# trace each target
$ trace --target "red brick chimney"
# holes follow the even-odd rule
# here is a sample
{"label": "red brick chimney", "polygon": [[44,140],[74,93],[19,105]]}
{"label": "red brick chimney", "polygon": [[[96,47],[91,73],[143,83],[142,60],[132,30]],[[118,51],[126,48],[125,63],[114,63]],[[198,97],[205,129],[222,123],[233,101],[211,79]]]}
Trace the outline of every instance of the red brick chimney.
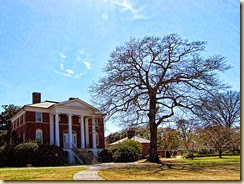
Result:
{"label": "red brick chimney", "polygon": [[32,102],[33,104],[38,103],[42,102],[41,101],[41,93],[37,92],[33,92],[32,95]]}
{"label": "red brick chimney", "polygon": [[133,129],[129,129],[127,132],[128,139],[130,139],[135,136],[135,130]]}

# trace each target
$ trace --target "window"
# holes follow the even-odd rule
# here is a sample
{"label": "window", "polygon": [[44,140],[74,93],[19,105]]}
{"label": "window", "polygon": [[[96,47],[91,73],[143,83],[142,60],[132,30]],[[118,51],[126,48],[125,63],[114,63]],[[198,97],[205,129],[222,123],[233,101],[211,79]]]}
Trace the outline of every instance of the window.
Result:
{"label": "window", "polygon": [[42,122],[42,113],[40,112],[36,112],[35,114],[36,118],[36,122]]}
{"label": "window", "polygon": [[42,144],[43,142],[43,137],[42,130],[41,129],[37,129],[36,132],[36,141],[38,144]]}

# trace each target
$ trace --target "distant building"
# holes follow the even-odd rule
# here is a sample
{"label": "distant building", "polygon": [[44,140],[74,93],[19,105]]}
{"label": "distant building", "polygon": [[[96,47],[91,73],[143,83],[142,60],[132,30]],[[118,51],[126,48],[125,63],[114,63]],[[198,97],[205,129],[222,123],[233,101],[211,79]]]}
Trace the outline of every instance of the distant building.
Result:
{"label": "distant building", "polygon": [[150,145],[150,141],[146,139],[138,137],[139,136],[135,136],[135,130],[128,130],[127,135],[128,136],[122,139],[109,144],[108,143],[109,147],[112,146],[117,145],[117,144],[129,139],[137,141],[140,143],[141,143],[142,147],[142,157],[144,157],[149,154]]}

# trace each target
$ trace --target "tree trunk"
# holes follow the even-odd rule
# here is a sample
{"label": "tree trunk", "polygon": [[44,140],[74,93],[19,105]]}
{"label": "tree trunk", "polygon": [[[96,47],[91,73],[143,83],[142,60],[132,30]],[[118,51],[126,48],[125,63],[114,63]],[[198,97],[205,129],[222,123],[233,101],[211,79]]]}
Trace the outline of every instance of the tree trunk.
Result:
{"label": "tree trunk", "polygon": [[223,151],[219,150],[219,158],[223,159],[222,158],[222,152]]}
{"label": "tree trunk", "polygon": [[157,151],[157,124],[155,123],[156,111],[156,94],[151,93],[150,96],[150,108],[148,116],[149,117],[150,133],[150,145],[149,156],[148,160],[151,162],[159,163],[159,159]]}
{"label": "tree trunk", "polygon": [[159,159],[157,151],[157,127],[156,125],[152,126],[154,125],[150,125],[150,147],[149,156],[148,160],[151,162],[159,163]]}

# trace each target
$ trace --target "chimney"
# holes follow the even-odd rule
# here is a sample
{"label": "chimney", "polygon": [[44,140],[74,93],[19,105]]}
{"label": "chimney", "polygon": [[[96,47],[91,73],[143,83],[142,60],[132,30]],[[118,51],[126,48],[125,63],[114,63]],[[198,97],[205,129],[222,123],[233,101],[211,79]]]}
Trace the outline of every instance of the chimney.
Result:
{"label": "chimney", "polygon": [[133,129],[129,129],[127,132],[128,139],[130,139],[135,136],[135,130]]}
{"label": "chimney", "polygon": [[32,95],[32,103],[34,104],[42,102],[41,101],[41,93],[37,92],[33,92]]}
{"label": "chimney", "polygon": [[70,96],[69,100],[72,100],[77,98],[71,97]]}

